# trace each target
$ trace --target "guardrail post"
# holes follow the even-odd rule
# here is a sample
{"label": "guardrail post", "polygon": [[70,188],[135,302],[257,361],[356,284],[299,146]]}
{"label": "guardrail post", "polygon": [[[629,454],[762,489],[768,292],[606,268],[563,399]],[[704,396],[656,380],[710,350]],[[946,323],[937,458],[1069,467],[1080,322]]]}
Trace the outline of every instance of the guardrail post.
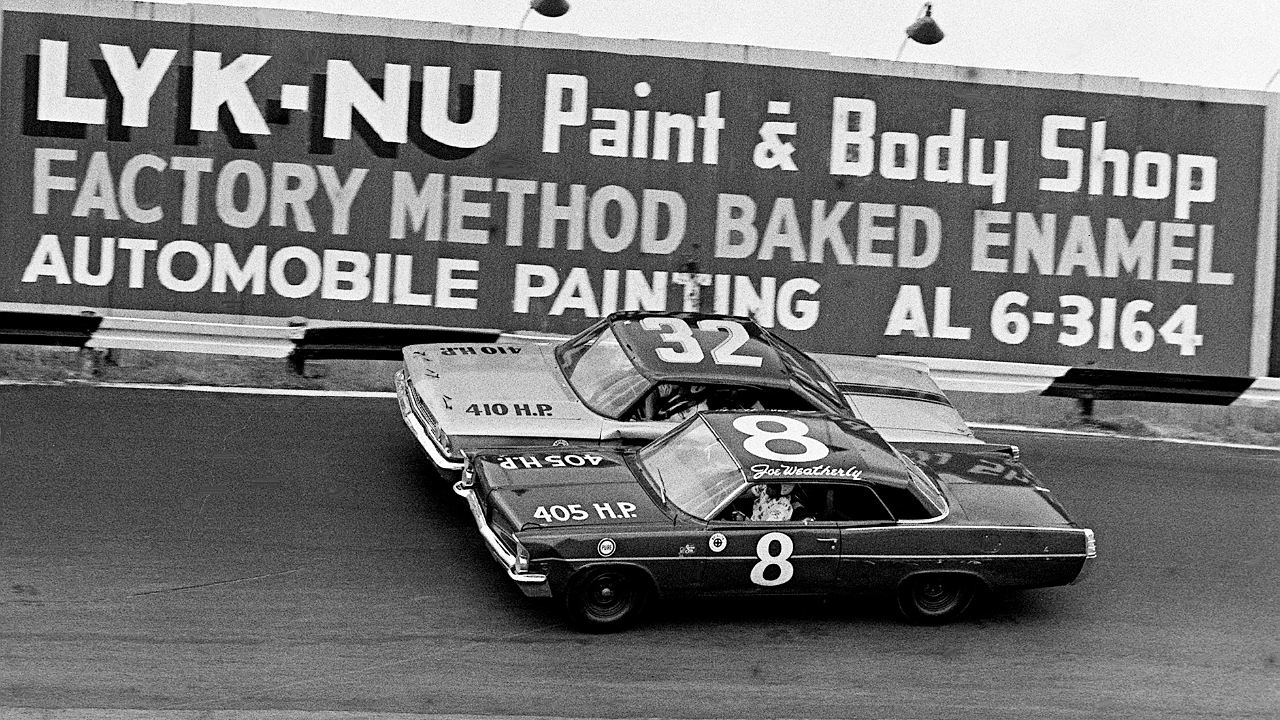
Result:
{"label": "guardrail post", "polygon": [[[293,372],[300,377],[305,376],[306,357],[305,356],[295,342],[295,349],[287,356],[286,361]],[[307,319],[303,317],[295,316],[289,318],[287,322],[289,327],[306,327],[307,323]]]}
{"label": "guardrail post", "polygon": [[1093,422],[1094,416],[1094,399],[1090,397],[1080,397],[1077,398],[1082,420],[1087,423]]}
{"label": "guardrail post", "polygon": [[92,377],[97,375],[102,359],[100,354],[96,349],[82,346],[77,352],[78,356],[80,374],[88,377]]}
{"label": "guardrail post", "polygon": [[[77,351],[78,359],[79,371],[81,375],[91,378],[97,375],[103,360],[103,354],[96,349],[82,344]],[[97,312],[90,310],[84,310],[79,313],[80,316],[89,317],[97,317]]]}

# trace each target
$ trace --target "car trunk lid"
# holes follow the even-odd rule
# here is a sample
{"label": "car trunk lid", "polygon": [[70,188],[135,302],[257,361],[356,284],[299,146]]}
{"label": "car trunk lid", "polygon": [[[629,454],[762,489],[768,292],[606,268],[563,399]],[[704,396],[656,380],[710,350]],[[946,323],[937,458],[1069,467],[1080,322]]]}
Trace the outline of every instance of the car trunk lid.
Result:
{"label": "car trunk lid", "polygon": [[1047,489],[1038,485],[1024,465],[1003,450],[970,453],[956,451],[960,446],[951,446],[947,452],[914,450],[904,451],[919,464],[932,472],[941,480],[952,507],[953,518],[958,510],[966,521],[975,524],[1036,527],[1073,527],[1062,508]]}

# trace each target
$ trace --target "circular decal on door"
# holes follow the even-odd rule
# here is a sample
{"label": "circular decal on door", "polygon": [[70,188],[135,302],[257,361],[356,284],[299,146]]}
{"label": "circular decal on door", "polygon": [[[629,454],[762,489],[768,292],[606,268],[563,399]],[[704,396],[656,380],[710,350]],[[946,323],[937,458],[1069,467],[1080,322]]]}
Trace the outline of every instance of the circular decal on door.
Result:
{"label": "circular decal on door", "polygon": [[616,550],[616,544],[614,540],[610,538],[603,538],[598,544],[597,549],[600,556],[605,557],[611,556]]}
{"label": "circular decal on door", "polygon": [[709,539],[709,547],[711,551],[719,553],[727,547],[727,537],[722,533],[714,533]]}

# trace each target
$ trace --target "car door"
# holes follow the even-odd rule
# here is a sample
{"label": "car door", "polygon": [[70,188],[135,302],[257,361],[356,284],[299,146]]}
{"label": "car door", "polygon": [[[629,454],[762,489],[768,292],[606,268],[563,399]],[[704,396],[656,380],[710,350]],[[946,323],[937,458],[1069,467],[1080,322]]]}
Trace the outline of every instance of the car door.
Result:
{"label": "car door", "polygon": [[901,574],[900,562],[894,558],[902,552],[903,530],[897,524],[879,496],[869,487],[857,483],[833,488],[831,492],[832,515],[840,524],[841,550],[837,584],[844,589],[868,589],[886,585]]}
{"label": "car door", "polygon": [[702,576],[703,591],[707,593],[775,593],[780,594],[821,593],[830,590],[836,581],[840,555],[840,527],[834,522],[775,522],[743,520],[712,523],[705,532],[707,553]]}

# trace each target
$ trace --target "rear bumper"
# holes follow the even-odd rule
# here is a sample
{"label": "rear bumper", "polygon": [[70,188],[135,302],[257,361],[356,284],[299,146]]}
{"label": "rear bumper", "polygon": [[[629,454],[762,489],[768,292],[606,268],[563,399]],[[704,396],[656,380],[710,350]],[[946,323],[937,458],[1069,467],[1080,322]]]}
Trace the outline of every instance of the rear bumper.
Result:
{"label": "rear bumper", "polygon": [[1084,563],[1077,575],[1070,584],[1074,585],[1083,581],[1090,575],[1097,560],[1097,552],[1095,536],[1092,530],[1088,529],[1084,529],[1086,551]]}
{"label": "rear bumper", "polygon": [[506,571],[508,575],[527,597],[551,597],[551,591],[545,574],[522,572],[516,569],[517,557],[507,549],[489,526],[475,491],[461,481],[453,485],[454,492],[466,499],[472,515],[491,555]]}
{"label": "rear bumper", "polygon": [[1096,556],[1086,556],[1083,564],[1079,572],[1070,584],[1073,585],[1080,583],[1087,579],[1092,572],[1097,560]]}
{"label": "rear bumper", "polygon": [[444,450],[429,432],[423,422],[413,409],[410,397],[411,387],[403,369],[395,373],[395,389],[402,419],[433,462],[441,471],[458,472],[464,468],[466,461],[454,460],[447,457]]}

